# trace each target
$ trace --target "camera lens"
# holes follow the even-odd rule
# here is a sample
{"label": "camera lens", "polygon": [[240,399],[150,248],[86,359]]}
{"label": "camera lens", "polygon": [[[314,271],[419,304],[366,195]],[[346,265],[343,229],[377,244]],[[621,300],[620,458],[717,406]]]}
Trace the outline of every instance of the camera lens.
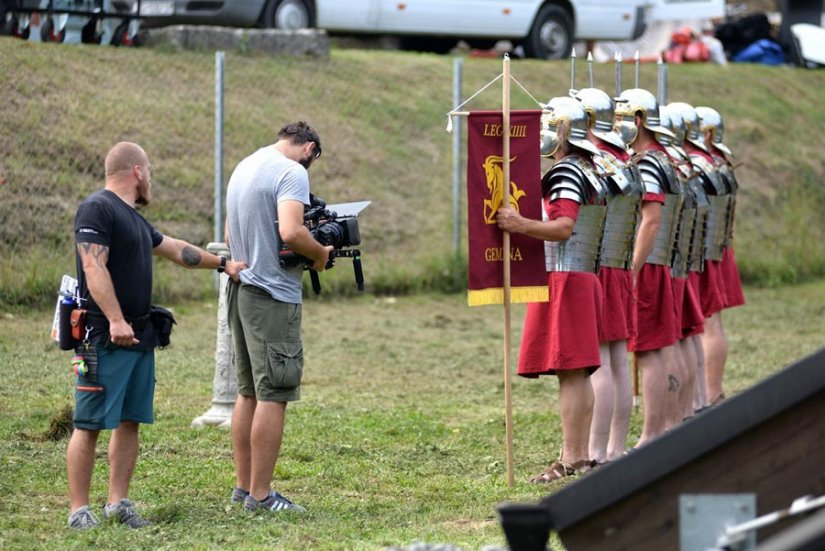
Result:
{"label": "camera lens", "polygon": [[342,225],[334,221],[330,221],[318,227],[315,233],[315,239],[325,246],[330,245],[337,249],[342,248],[345,244],[346,239],[345,230]]}

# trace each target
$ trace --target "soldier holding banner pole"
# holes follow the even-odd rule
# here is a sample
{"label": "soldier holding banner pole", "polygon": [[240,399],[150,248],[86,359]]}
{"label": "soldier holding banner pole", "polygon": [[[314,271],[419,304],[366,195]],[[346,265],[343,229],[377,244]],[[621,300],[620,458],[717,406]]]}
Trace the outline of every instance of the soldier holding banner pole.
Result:
{"label": "soldier holding banner pole", "polygon": [[542,153],[556,158],[556,164],[542,178],[543,220],[527,219],[512,208],[499,208],[496,218],[499,228],[507,232],[526,235],[545,242],[546,270],[551,302],[528,304],[518,364],[518,375],[534,378],[540,375],[557,375],[559,379],[563,445],[559,459],[531,479],[531,483],[545,483],[591,470],[594,464],[589,455],[589,436],[593,405],[593,392],[589,376],[600,365],[599,336],[602,302],[601,289],[596,273],[606,210],[603,199],[603,189],[592,164],[592,156],[599,152],[587,139],[587,115],[578,100],[561,96],[550,101],[542,121]]}

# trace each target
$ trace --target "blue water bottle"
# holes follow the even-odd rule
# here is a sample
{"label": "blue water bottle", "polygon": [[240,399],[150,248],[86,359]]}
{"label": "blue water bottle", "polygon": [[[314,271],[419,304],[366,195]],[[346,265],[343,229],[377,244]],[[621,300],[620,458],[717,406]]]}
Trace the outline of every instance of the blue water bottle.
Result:
{"label": "blue water bottle", "polygon": [[72,311],[77,308],[77,303],[73,296],[66,294],[61,300],[59,306],[59,312],[58,335],[59,346],[61,350],[71,350],[75,348],[76,343],[72,336],[70,319]]}

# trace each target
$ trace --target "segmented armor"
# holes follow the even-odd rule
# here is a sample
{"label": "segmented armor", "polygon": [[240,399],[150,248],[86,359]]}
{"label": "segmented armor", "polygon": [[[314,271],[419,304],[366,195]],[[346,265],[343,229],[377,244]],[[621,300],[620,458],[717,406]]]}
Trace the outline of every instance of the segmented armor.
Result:
{"label": "segmented armor", "polygon": [[704,244],[704,256],[706,260],[721,261],[728,232],[728,220],[730,212],[732,195],[728,191],[728,189],[715,166],[704,156],[694,152],[690,158],[701,179],[709,203]]}
{"label": "segmented armor", "polygon": [[607,212],[599,262],[600,266],[624,269],[631,269],[635,236],[639,221],[642,192],[641,177],[639,170],[634,164],[623,162],[609,152],[601,151],[599,155],[593,157],[594,164],[598,167],[602,181],[606,184]]}
{"label": "segmented armor", "polygon": [[[597,176],[592,165],[582,157],[571,154],[555,164],[542,179],[543,196],[549,198],[550,202],[560,199],[570,199],[580,204],[576,222],[571,237],[564,241],[545,241],[546,270],[557,272],[587,272],[596,273],[599,266],[599,256],[607,209],[604,203],[606,189]],[[549,219],[543,208],[543,219]]]}
{"label": "segmented armor", "polygon": [[730,195],[728,206],[728,210],[726,218],[726,226],[724,247],[729,247],[732,245],[736,203],[736,197],[739,187],[733,170],[729,163],[725,160],[721,158],[718,168],[719,173],[722,180]]}
{"label": "segmented armor", "polygon": [[639,163],[639,169],[641,174],[644,193],[665,194],[665,203],[661,210],[659,229],[654,243],[653,250],[645,262],[649,263],[670,266],[672,262],[675,238],[683,200],[679,182],[673,164],[665,152],[657,150],[647,150]]}
{"label": "segmented armor", "polygon": [[674,257],[671,267],[671,272],[674,277],[686,277],[688,271],[702,271],[704,267],[704,259],[703,255],[705,227],[708,207],[707,197],[687,155],[681,147],[671,145],[666,148],[676,167],[684,197],[681,219],[677,233]]}

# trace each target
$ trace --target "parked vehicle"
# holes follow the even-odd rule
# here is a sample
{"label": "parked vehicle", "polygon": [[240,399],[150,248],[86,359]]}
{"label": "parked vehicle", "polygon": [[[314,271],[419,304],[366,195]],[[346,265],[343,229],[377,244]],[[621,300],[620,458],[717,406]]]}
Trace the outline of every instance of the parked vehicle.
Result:
{"label": "parked vehicle", "polygon": [[460,38],[476,47],[491,47],[499,40],[509,40],[522,46],[526,55],[538,58],[564,58],[569,57],[574,40],[628,40],[637,38],[645,31],[648,0],[463,0],[449,2],[443,0],[142,0],[141,13],[146,14],[143,23],[146,27],[176,24],[200,24],[288,29],[322,28],[332,33],[356,33],[394,35],[402,36],[402,45],[419,49],[448,51]]}
{"label": "parked vehicle", "polygon": [[27,40],[44,42],[106,44],[118,46],[133,46],[140,26],[139,10],[140,0],[0,0],[0,34],[12,36]]}

